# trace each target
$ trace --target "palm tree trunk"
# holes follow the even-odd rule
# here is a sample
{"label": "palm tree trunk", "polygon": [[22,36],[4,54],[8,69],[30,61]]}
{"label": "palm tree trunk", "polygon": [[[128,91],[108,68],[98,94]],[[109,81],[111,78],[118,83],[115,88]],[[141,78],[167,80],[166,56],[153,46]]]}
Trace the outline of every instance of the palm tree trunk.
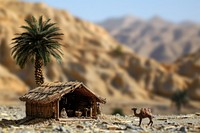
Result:
{"label": "palm tree trunk", "polygon": [[42,69],[43,63],[41,59],[37,56],[36,55],[35,64],[35,81],[37,86],[39,86],[43,84],[44,83],[44,79]]}
{"label": "palm tree trunk", "polygon": [[181,112],[181,105],[180,103],[177,107],[178,113],[179,115]]}
{"label": "palm tree trunk", "polygon": [[176,105],[177,109],[177,114],[180,114],[181,112],[181,103],[177,103]]}

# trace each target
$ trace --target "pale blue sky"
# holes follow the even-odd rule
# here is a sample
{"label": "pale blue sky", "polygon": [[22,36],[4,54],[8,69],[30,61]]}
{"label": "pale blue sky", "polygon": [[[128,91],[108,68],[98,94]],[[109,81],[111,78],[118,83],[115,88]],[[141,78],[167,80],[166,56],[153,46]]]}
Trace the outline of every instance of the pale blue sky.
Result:
{"label": "pale blue sky", "polygon": [[190,21],[200,22],[200,0],[24,0],[27,1],[32,1],[30,2],[37,1],[44,2],[51,6],[58,8],[61,8],[67,10],[73,14],[74,15],[89,21],[98,22],[110,17],[119,17],[125,15],[130,15],[137,16],[144,19],[148,19],[154,16],[160,16],[165,19],[169,21],[176,22],[180,22],[185,20]]}

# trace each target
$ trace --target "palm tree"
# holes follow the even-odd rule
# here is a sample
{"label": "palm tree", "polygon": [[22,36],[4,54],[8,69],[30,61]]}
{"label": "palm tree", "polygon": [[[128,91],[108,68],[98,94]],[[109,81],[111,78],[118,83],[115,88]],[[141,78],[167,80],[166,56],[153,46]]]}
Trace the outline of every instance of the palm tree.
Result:
{"label": "palm tree", "polygon": [[189,102],[189,98],[186,90],[181,91],[179,90],[175,92],[174,92],[171,98],[172,102],[174,102],[176,104],[177,112],[180,114],[182,106],[185,104],[187,104]]}
{"label": "palm tree", "polygon": [[50,63],[50,56],[52,56],[59,62],[61,61],[61,57],[62,53],[61,48],[61,44],[57,41],[61,40],[60,36],[64,34],[59,32],[59,28],[54,25],[57,23],[50,23],[51,18],[43,22],[43,18],[41,15],[37,21],[36,18],[32,16],[32,18],[28,19],[25,20],[28,25],[26,26],[20,26],[26,31],[22,32],[24,33],[16,34],[16,37],[11,40],[13,40],[12,44],[14,45],[12,48],[12,52],[11,54],[15,60],[18,65],[23,69],[28,62],[31,61],[35,63],[35,77],[36,85],[39,86],[44,83],[44,81],[42,69],[43,65],[46,66],[49,61]]}

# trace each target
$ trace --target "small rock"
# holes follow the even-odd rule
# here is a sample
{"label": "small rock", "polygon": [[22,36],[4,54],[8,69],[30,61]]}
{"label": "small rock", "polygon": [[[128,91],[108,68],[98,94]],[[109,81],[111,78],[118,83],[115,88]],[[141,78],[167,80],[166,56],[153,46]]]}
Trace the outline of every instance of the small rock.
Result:
{"label": "small rock", "polygon": [[8,114],[4,113],[0,113],[1,116],[10,116]]}
{"label": "small rock", "polygon": [[139,122],[139,118],[136,118],[133,120]]}
{"label": "small rock", "polygon": [[200,112],[196,112],[198,113],[195,113],[195,115],[200,116]]}
{"label": "small rock", "polygon": [[188,115],[184,115],[176,116],[176,118],[181,119],[185,119],[189,118],[194,117],[194,114],[186,114]]}
{"label": "small rock", "polygon": [[157,120],[166,121],[168,120],[165,118],[157,118]]}
{"label": "small rock", "polygon": [[58,126],[56,126],[53,130],[53,131],[64,132],[66,131],[66,129],[60,125]]}
{"label": "small rock", "polygon": [[187,132],[187,128],[184,126],[182,126],[179,131],[182,131],[180,132],[186,133]]}
{"label": "small rock", "polygon": [[117,130],[118,128],[118,126],[116,125],[107,125],[107,129],[110,130]]}
{"label": "small rock", "polygon": [[171,125],[175,125],[177,123],[173,122],[168,122],[167,124]]}
{"label": "small rock", "polygon": [[18,126],[21,128],[25,128],[25,126],[23,125]]}
{"label": "small rock", "polygon": [[85,127],[81,125],[78,125],[75,127],[83,129]]}
{"label": "small rock", "polygon": [[132,129],[136,128],[135,127],[129,124],[126,124],[126,127]]}
{"label": "small rock", "polygon": [[13,107],[11,106],[9,106],[8,109],[13,109]]}
{"label": "small rock", "polygon": [[138,129],[144,130],[141,128],[142,127],[132,125],[130,124],[126,124],[126,127],[130,129],[135,129],[133,130]]}
{"label": "small rock", "polygon": [[18,118],[18,116],[14,114],[13,116],[14,118]]}
{"label": "small rock", "polygon": [[116,117],[120,117],[121,115],[117,113],[116,116]]}
{"label": "small rock", "polygon": [[175,126],[165,126],[164,129],[167,130],[175,128]]}
{"label": "small rock", "polygon": [[100,124],[107,124],[109,123],[104,121]]}
{"label": "small rock", "polygon": [[120,122],[113,122],[114,125],[121,124]]}
{"label": "small rock", "polygon": [[121,125],[118,127],[118,130],[127,130],[127,126]]}

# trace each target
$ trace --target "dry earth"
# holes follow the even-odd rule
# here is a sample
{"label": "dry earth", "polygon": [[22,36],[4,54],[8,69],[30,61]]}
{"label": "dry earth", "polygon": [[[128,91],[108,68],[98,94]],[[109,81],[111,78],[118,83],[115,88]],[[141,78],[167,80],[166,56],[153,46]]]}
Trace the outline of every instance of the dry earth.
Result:
{"label": "dry earth", "polygon": [[134,117],[131,115],[127,116],[127,115],[123,116],[117,115],[107,115],[101,114],[103,115],[98,116],[98,119],[90,121],[79,121],[78,119],[75,121],[61,122],[49,119],[50,120],[38,119],[32,119],[26,122],[25,122],[25,110],[23,105],[16,106],[0,106],[0,133],[13,132],[18,132],[22,133],[27,132],[31,133],[52,132],[65,132],[69,133],[78,132],[96,132],[96,133],[100,132],[104,133],[105,132],[121,132],[119,133],[128,132],[156,132],[154,133],[161,132],[178,132],[176,133],[185,132],[200,132],[200,113],[191,114],[183,115],[153,115],[156,117],[153,119],[154,123],[152,127],[145,126],[148,122],[148,119],[143,120],[143,123],[141,127],[137,126],[138,124],[138,118]]}

